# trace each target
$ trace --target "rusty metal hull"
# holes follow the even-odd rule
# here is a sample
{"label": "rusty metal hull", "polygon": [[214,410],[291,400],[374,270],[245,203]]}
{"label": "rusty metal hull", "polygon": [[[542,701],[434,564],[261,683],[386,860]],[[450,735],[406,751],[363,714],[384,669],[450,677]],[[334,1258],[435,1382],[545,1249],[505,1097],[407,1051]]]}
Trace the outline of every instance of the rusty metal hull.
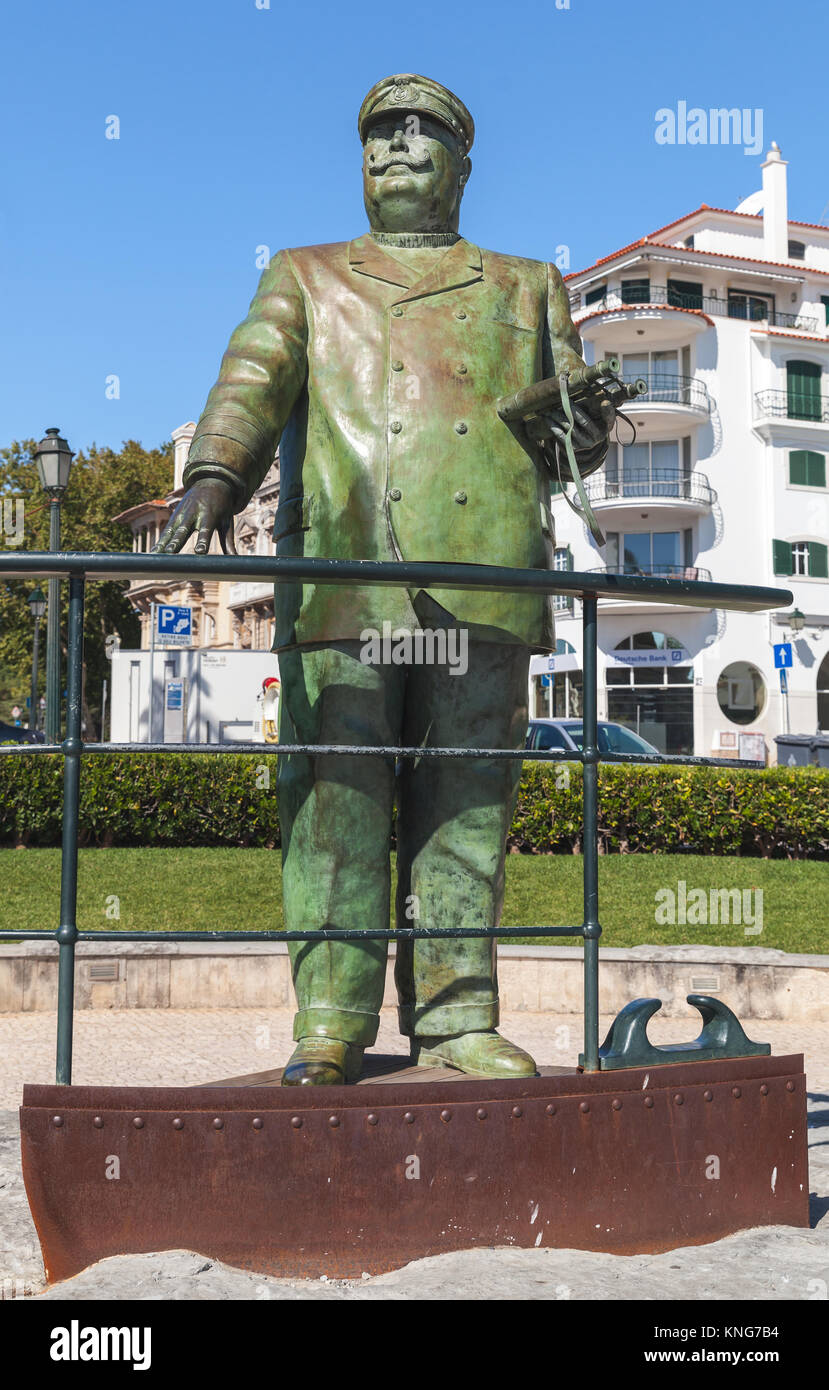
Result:
{"label": "rusty metal hull", "polygon": [[422,1081],[389,1066],[356,1087],[284,1088],[256,1077],[206,1088],[25,1086],[21,1120],[24,1179],[50,1282],[61,1280],[106,1256],[186,1247],[242,1268],[285,1277],[352,1277],[394,1269],[414,1259],[479,1246],[553,1247],[636,1254],[707,1242],[748,1227],[771,1224],[808,1225],[806,1090],[802,1056],[719,1060],[603,1074],[556,1068],[525,1082],[491,1082],[429,1072]]}

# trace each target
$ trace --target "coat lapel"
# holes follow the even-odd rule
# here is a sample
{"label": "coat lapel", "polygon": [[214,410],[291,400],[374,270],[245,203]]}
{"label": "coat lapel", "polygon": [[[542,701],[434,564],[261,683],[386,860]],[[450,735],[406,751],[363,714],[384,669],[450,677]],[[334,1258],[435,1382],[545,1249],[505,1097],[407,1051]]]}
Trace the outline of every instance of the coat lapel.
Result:
{"label": "coat lapel", "polygon": [[403,302],[439,293],[473,283],[483,278],[482,263],[480,249],[462,238],[447,250],[430,272],[420,277],[398,262],[373,240],[369,233],[352,241],[349,248],[349,263],[354,272],[367,275],[401,287],[406,291],[393,302]]}

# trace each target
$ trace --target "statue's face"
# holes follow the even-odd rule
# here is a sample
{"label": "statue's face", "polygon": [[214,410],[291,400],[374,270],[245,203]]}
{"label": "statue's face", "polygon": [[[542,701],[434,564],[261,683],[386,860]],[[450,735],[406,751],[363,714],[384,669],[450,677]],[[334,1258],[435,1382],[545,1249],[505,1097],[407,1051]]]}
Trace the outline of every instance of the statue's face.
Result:
{"label": "statue's face", "polygon": [[363,157],[364,201],[370,225],[374,230],[395,231],[457,231],[461,195],[471,167],[458,140],[442,123],[426,115],[382,115],[367,126]]}

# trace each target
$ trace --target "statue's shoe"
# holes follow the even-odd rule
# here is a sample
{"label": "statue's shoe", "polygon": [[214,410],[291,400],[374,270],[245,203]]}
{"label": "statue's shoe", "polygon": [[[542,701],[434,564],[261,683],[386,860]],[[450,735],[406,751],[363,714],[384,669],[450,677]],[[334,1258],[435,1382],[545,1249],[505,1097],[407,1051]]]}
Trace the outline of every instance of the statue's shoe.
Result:
{"label": "statue's shoe", "polygon": [[502,1037],[494,1030],[476,1032],[469,1032],[455,1037],[417,1037],[412,1040],[412,1059],[417,1065],[426,1067],[443,1066],[453,1067],[469,1075],[502,1079],[516,1079],[538,1075],[534,1058],[513,1043]]}
{"label": "statue's shoe", "polygon": [[333,1038],[321,1036],[309,1036],[300,1039],[284,1070],[281,1085],[286,1086],[317,1085],[340,1085],[355,1082],[360,1074],[364,1048]]}

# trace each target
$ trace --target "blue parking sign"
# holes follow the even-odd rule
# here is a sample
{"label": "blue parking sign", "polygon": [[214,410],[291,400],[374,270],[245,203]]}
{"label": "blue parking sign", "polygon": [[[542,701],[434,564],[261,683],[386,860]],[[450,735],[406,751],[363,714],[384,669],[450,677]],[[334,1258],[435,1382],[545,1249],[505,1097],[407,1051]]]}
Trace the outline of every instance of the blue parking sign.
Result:
{"label": "blue parking sign", "polygon": [[192,637],[192,606],[165,604],[158,604],[156,608],[156,637],[159,643],[190,644]]}
{"label": "blue parking sign", "polygon": [[774,664],[776,669],[792,668],[792,644],[789,642],[782,643],[774,644],[773,648],[774,656]]}

